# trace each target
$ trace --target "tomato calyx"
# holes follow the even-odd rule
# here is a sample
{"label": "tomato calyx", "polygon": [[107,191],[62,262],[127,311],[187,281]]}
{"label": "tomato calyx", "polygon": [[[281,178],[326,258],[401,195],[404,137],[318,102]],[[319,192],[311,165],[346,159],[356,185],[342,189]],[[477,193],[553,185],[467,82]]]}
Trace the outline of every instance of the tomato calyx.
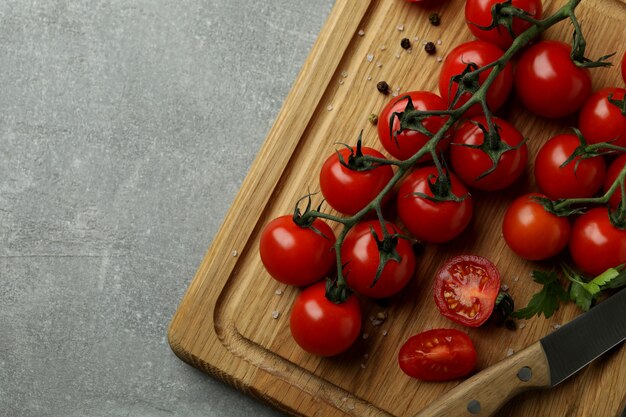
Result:
{"label": "tomato calyx", "polygon": [[479,90],[481,86],[479,81],[479,77],[481,72],[492,67],[492,64],[479,68],[477,64],[469,62],[461,73],[450,78],[450,82],[448,88],[448,96],[450,96],[453,89],[453,85],[457,83],[458,87],[457,90],[449,106],[450,109],[454,108],[458,101],[464,94],[468,94],[472,96]]}
{"label": "tomato calyx", "polygon": [[494,4],[491,9],[492,21],[490,25],[486,26],[481,26],[472,22],[468,22],[480,29],[487,31],[496,29],[499,33],[501,29],[500,26],[503,26],[511,36],[511,38],[515,38],[518,34],[514,33],[513,28],[513,18],[519,18],[533,23],[537,22],[528,11],[518,8],[512,5],[512,0],[507,0],[503,2]]}
{"label": "tomato calyx", "polygon": [[[325,289],[325,297],[330,301],[336,304],[340,304],[345,302],[352,294],[352,292],[349,287],[345,283],[341,285],[337,276],[326,278]],[[346,264],[343,265],[345,268]]]}
{"label": "tomato calyx", "polygon": [[509,319],[515,310],[515,304],[513,299],[507,291],[501,290],[498,294],[495,301],[494,309],[491,315],[488,320],[488,323],[492,323],[498,326],[506,325],[507,328],[515,329],[515,322]]}
{"label": "tomato calyx", "polygon": [[457,196],[452,190],[452,184],[448,175],[447,174],[447,169],[439,169],[438,175],[432,174],[428,176],[428,185],[431,192],[432,196],[421,192],[417,192],[410,194],[436,203],[450,201],[461,202],[470,197],[470,192],[462,196]]}
{"label": "tomato calyx", "polygon": [[365,155],[362,151],[362,137],[363,131],[361,130],[357,140],[356,149],[344,143],[338,143],[348,149],[349,153],[348,161],[347,162],[341,152],[337,150],[337,154],[340,164],[350,170],[360,172],[372,170],[384,165],[388,165],[392,164],[392,161],[388,161],[368,155]]}
{"label": "tomato calyx", "polygon": [[620,100],[613,99],[613,93],[610,93],[607,98],[607,101],[618,108],[623,116],[626,116],[626,95]]}
{"label": "tomato calyx", "polygon": [[548,212],[560,217],[567,217],[572,215],[584,213],[586,209],[583,207],[578,207],[572,208],[567,205],[563,205],[569,200],[565,199],[552,200],[546,197],[540,196],[530,196],[530,199],[534,200],[544,208]]}
{"label": "tomato calyx", "polygon": [[618,229],[622,230],[626,230],[626,207],[621,201],[616,210],[612,210],[609,206],[609,218],[612,225]]}
{"label": "tomato calyx", "polygon": [[527,137],[514,146],[512,146],[502,140],[499,133],[500,127],[493,123],[490,117],[487,118],[490,125],[488,129],[479,122],[472,120],[469,121],[476,126],[482,131],[484,139],[482,144],[478,145],[474,145],[462,143],[451,143],[455,146],[462,146],[483,151],[490,159],[492,163],[491,167],[476,177],[475,181],[478,181],[490,174],[496,169],[501,158],[504,153],[517,150],[525,144],[527,140]]}
{"label": "tomato calyx", "polygon": [[370,231],[377,245],[379,256],[379,262],[375,277],[370,287],[371,289],[377,283],[387,263],[391,261],[400,262],[402,259],[396,249],[398,243],[398,239],[401,237],[398,233],[392,234],[388,233],[384,224],[382,228],[383,234],[383,238],[381,240],[372,226],[370,226]]}
{"label": "tomato calyx", "polygon": [[607,67],[612,66],[612,63],[607,61],[607,60],[615,55],[615,52],[602,56],[595,61],[585,57],[586,41],[582,32],[581,26],[573,11],[570,11],[569,16],[571,22],[574,28],[573,43],[570,57],[576,66],[582,68],[586,68]]}
{"label": "tomato calyx", "polygon": [[[316,216],[312,215],[307,215],[313,212],[312,208],[312,201],[311,197],[318,193],[310,193],[298,199],[295,205],[293,217],[292,218],[294,223],[300,227],[307,228],[311,230],[320,236],[328,240],[328,237],[313,225],[316,218]],[[300,203],[305,199],[307,199],[307,204],[303,212],[301,214],[300,207]],[[322,200],[317,208],[314,212],[320,212],[323,202]]]}
{"label": "tomato calyx", "polygon": [[[416,131],[427,136],[431,139],[434,135],[424,126],[423,121],[428,117],[432,116],[432,112],[416,110],[411,97],[407,95],[399,99],[396,103],[402,100],[407,100],[407,104],[403,112],[393,112],[390,117],[389,124],[389,134],[391,138],[392,136],[397,147],[400,145],[396,136],[407,130]],[[393,132],[394,121],[397,117],[399,121],[399,129]]]}

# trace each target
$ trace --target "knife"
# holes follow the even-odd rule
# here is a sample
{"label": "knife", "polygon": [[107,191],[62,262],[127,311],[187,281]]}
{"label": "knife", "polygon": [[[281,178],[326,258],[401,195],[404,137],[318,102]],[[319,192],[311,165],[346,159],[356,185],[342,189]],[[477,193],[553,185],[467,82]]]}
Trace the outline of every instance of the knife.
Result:
{"label": "knife", "polygon": [[418,413],[415,417],[484,417],[491,416],[512,397],[527,390],[554,387],[583,368],[588,364],[622,342],[626,339],[626,290],[622,290],[605,301],[518,353],[475,375],[451,390]]}

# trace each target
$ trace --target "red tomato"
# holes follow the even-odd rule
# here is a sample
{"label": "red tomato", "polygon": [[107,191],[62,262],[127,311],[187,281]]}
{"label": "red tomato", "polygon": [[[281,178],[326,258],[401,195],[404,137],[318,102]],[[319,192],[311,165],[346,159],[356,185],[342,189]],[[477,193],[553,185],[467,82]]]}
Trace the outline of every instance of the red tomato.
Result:
{"label": "red tomato", "polygon": [[[603,188],[605,193],[611,187],[619,174],[626,164],[626,152],[612,162],[607,172],[605,183]],[[622,198],[622,195],[620,187],[618,187],[614,194],[610,197],[609,203],[612,208],[617,208]]]}
{"label": "red tomato", "polygon": [[530,260],[543,260],[556,255],[564,249],[570,237],[570,226],[567,218],[557,216],[546,211],[543,206],[530,197],[534,196],[545,197],[540,194],[525,194],[515,200],[507,210],[503,220],[503,236],[510,249],[523,258]]}
{"label": "red tomato", "polygon": [[604,160],[601,156],[585,159],[577,158],[564,167],[560,167],[573,153],[580,144],[578,137],[573,134],[562,134],[553,137],[543,145],[536,156],[534,172],[537,184],[541,191],[551,199],[570,198],[584,198],[593,196],[602,186],[606,173],[606,168]]}
{"label": "red tomato", "polygon": [[[496,169],[486,176],[477,181],[478,177],[492,167],[493,163],[491,159],[483,150],[459,145],[482,145],[484,141],[484,133],[474,122],[478,123],[487,128],[487,119],[483,116],[478,116],[469,121],[464,122],[454,136],[450,153],[453,170],[466,185],[481,190],[492,191],[504,189],[518,179],[525,169],[528,157],[527,144],[523,144],[518,148],[507,151],[501,155]],[[523,140],[523,136],[510,124],[504,120],[494,117],[493,122],[500,129],[497,129],[503,142],[513,147],[518,146]]]}
{"label": "red tomato", "polygon": [[[354,215],[362,209],[376,197],[393,176],[393,171],[390,165],[380,166],[374,169],[361,171],[351,169],[341,164],[338,156],[335,152],[325,161],[320,173],[320,186],[322,194],[330,206],[339,212],[348,215]],[[383,154],[372,148],[362,147],[362,154],[384,159]],[[350,156],[350,150],[346,148],[338,150],[347,164]],[[352,148],[355,153],[356,148]]]}
{"label": "red tomato", "polygon": [[[483,41],[469,41],[458,46],[449,52],[443,64],[439,79],[439,90],[442,98],[450,105],[458,89],[458,84],[454,83],[450,85],[452,77],[461,74],[466,68],[468,63],[474,63],[480,68],[498,59],[503,55],[503,51],[494,45]],[[512,66],[508,62],[504,69],[493,82],[487,94],[487,102],[491,111],[495,111],[503,105],[507,98],[512,87],[513,79]],[[464,114],[469,117],[482,113],[482,107],[477,103]],[[471,96],[467,93],[460,97],[453,108],[458,108],[468,101]],[[480,73],[479,81],[482,85],[491,72],[491,69]]]}
{"label": "red tomato", "polygon": [[308,285],[323,278],[330,270],[335,262],[335,255],[333,246],[336,240],[335,236],[330,226],[318,218],[312,224],[324,237],[309,228],[301,227],[295,224],[291,215],[286,215],[274,219],[264,227],[260,239],[260,253],[261,259],[266,269],[272,277],[283,283],[300,286]]}
{"label": "red tomato", "polygon": [[500,275],[494,264],[484,257],[469,255],[462,255],[451,259],[437,271],[434,292],[435,302],[441,314],[454,322],[467,326],[478,327],[487,321],[494,309],[496,298],[500,289]]}
{"label": "red tomato", "polygon": [[422,193],[432,198],[433,194],[428,185],[431,176],[433,176],[432,182],[438,175],[437,169],[431,165],[415,170],[402,181],[397,197],[398,215],[402,222],[415,237],[425,242],[440,243],[446,242],[456,237],[466,228],[470,221],[473,213],[472,201],[465,186],[451,173],[448,174],[453,194],[459,197],[468,196],[463,200],[459,202],[454,201],[434,202],[414,194],[415,193]]}
{"label": "red tomato", "polygon": [[576,220],[572,229],[572,234],[569,247],[574,263],[585,273],[595,277],[610,268],[626,263],[626,230],[616,228],[610,221],[607,208],[599,207],[590,210]]}
{"label": "red tomato", "polygon": [[587,69],[577,67],[570,58],[571,46],[565,43],[556,41],[541,41],[527,49],[520,59],[516,68],[515,81],[516,90],[523,104],[531,111],[541,116],[556,118],[568,115],[579,109],[591,92],[591,77]]}
{"label": "red tomato", "polygon": [[579,117],[579,127],[581,132],[588,143],[591,144],[602,142],[610,142],[616,146],[626,147],[626,115],[622,114],[621,109],[608,101],[608,97],[611,93],[613,100],[623,100],[626,93],[626,90],[621,88],[605,88],[598,91],[589,97],[582,108]]}
{"label": "red tomato", "polygon": [[468,335],[458,330],[452,329],[435,329],[420,333],[408,339],[400,349],[398,358],[400,367],[404,373],[411,377],[426,381],[444,381],[456,379],[467,375],[475,368],[477,357],[476,351]]}
{"label": "red tomato", "polygon": [[[415,256],[411,245],[406,239],[398,238],[395,249],[401,258],[400,262],[392,260],[387,262],[377,282],[372,287],[380,261],[380,254],[377,243],[371,231],[372,227],[379,241],[383,240],[382,226],[378,220],[361,222],[353,227],[346,236],[341,249],[342,261],[345,266],[344,273],[349,287],[359,293],[372,298],[382,298],[391,296],[397,293],[409,282],[415,270],[416,262]],[[386,229],[391,234],[399,233],[397,227],[391,223],[386,223]]]}
{"label": "red tomato", "polygon": [[[493,6],[499,3],[504,3],[504,0],[467,0],[465,7],[465,19],[468,26],[473,35],[481,40],[491,43],[505,50],[511,46],[513,39],[506,28],[501,25],[496,28],[489,30],[480,29],[478,26],[490,26],[493,20],[491,11]],[[536,19],[541,19],[542,11],[542,5],[541,0],[512,0],[512,6],[519,8],[528,12],[530,16]],[[530,27],[532,23],[518,18],[514,18],[512,27],[515,35],[519,35]]]}
{"label": "red tomato", "polygon": [[325,296],[325,282],[318,282],[304,290],[295,300],[290,317],[290,328],[293,338],[301,348],[310,353],[321,356],[331,356],[336,355],[348,349],[358,337],[360,331],[362,319],[358,299],[354,296],[349,297],[344,303],[336,304],[328,300]]}
{"label": "red tomato", "polygon": [[[377,127],[378,131],[378,136],[383,147],[394,157],[400,160],[404,160],[408,159],[421,149],[430,139],[429,137],[416,131],[405,130],[394,138],[390,133],[390,121],[394,112],[404,112],[409,100],[402,98],[394,98],[384,107],[380,114]],[[424,91],[407,92],[404,96],[410,96],[413,104],[416,110],[429,111],[446,110],[447,106],[443,99],[434,93]],[[422,123],[427,130],[434,134],[446,123],[447,117],[432,116],[425,119]],[[438,151],[443,152],[449,144],[453,129],[449,129],[437,146]],[[394,116],[393,125],[393,132],[397,131],[400,127],[400,123],[398,118]],[[432,159],[431,154],[426,154],[419,160],[424,161]]]}

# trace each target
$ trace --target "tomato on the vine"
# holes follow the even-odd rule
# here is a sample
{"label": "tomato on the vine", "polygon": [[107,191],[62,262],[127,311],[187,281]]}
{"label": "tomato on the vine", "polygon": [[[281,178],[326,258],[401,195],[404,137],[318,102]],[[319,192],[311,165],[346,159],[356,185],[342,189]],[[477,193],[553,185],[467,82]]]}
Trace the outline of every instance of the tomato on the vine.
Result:
{"label": "tomato on the vine", "polygon": [[[408,102],[405,96],[409,96],[415,109],[421,111],[439,111],[447,109],[446,102],[436,94],[425,91],[409,92],[398,98],[394,98],[384,107],[379,116],[377,127],[379,139],[384,148],[394,157],[400,160],[408,159],[421,149],[430,139],[427,135],[413,130],[405,130],[394,137],[392,132],[396,132],[400,127],[400,122],[397,116],[393,120],[392,130],[390,130],[390,121],[394,112],[404,112]],[[431,116],[422,121],[423,126],[434,135],[445,123],[448,116]],[[437,149],[439,153],[444,152],[450,141],[453,129],[449,129],[438,144]],[[419,160],[424,161],[432,159],[431,154],[426,154]]]}
{"label": "tomato on the vine", "polygon": [[626,114],[622,114],[621,108],[607,100],[610,94],[615,101],[624,100],[626,90],[622,88],[603,88],[590,96],[582,107],[579,117],[579,127],[581,132],[587,143],[592,144],[603,142],[609,142],[613,145],[626,147]]}
{"label": "tomato on the vine", "polygon": [[400,349],[398,357],[400,367],[404,373],[411,377],[426,381],[446,381],[456,379],[467,375],[475,368],[477,357],[475,348],[468,335],[458,330],[452,329],[434,329],[417,334],[408,339]]}
{"label": "tomato on the vine", "polygon": [[[399,218],[409,231],[417,238],[425,242],[442,243],[451,240],[460,234],[470,222],[473,212],[472,200],[466,188],[454,174],[448,173],[452,193],[462,201],[431,201],[434,194],[430,186],[439,176],[437,169],[431,165],[426,167],[418,168],[402,180],[397,196],[397,205]],[[428,199],[415,193],[422,194],[429,197]]]}
{"label": "tomato on the vine", "polygon": [[450,151],[451,162],[453,170],[466,185],[481,190],[492,191],[504,189],[518,179],[525,169],[528,157],[527,144],[522,143],[524,139],[517,129],[503,119],[493,117],[493,121],[502,142],[513,148],[501,154],[495,169],[485,176],[477,180],[480,176],[492,168],[493,164],[492,160],[484,150],[468,146],[478,146],[483,145],[485,138],[484,132],[477,124],[487,129],[487,121],[485,116],[478,116],[463,123],[457,130],[453,138],[453,145]]}
{"label": "tomato on the vine", "polygon": [[[351,155],[357,155],[357,147],[341,149],[327,158],[320,172],[320,188],[323,195],[329,205],[339,212],[348,215],[354,215],[366,206],[378,195],[393,176],[393,171],[390,165],[384,165],[369,169],[365,167],[350,168],[342,164],[339,158],[339,153],[347,165]],[[375,149],[367,147],[361,147],[362,154],[384,159],[384,155]]]}
{"label": "tomato on the vine", "polygon": [[[619,174],[626,165],[626,153],[621,155],[616,159],[612,162],[607,171],[606,179],[603,188],[604,192],[607,192],[611,186],[612,186]],[[622,195],[620,187],[618,187],[611,197],[609,203],[612,208],[617,208],[622,199]]]}
{"label": "tomato on the vine", "polygon": [[437,271],[434,289],[434,296],[437,307],[443,316],[459,324],[472,327],[479,327],[488,320],[494,308],[496,299],[500,289],[500,275],[494,264],[484,257],[472,255],[463,255],[452,258]]}
{"label": "tomato on the vine", "polygon": [[521,196],[510,205],[505,214],[503,221],[503,236],[510,249],[523,258],[530,260],[543,260],[556,255],[564,249],[568,242],[570,235],[570,225],[567,219],[548,212],[543,206],[532,197],[546,197],[535,193]]}
{"label": "tomato on the vine", "polygon": [[[349,287],[360,294],[374,298],[383,298],[391,296],[399,292],[409,281],[415,272],[416,259],[410,242],[403,238],[395,237],[393,247],[387,248],[395,251],[400,258],[399,262],[391,258],[385,265],[375,285],[374,282],[381,258],[381,250],[385,251],[384,242],[380,249],[377,241],[383,242],[383,234],[381,224],[377,219],[356,224],[347,234],[343,243],[341,251],[342,261],[345,266],[343,272]],[[391,235],[399,234],[398,228],[389,221],[386,225],[387,232]]]}
{"label": "tomato on the vine", "polygon": [[566,162],[580,144],[579,138],[573,134],[560,134],[552,138],[543,145],[536,156],[534,172],[537,184],[541,191],[551,199],[574,198],[585,198],[593,196],[601,187],[604,181],[606,173],[606,166],[602,156],[581,159],[577,157],[563,167],[561,165]]}
{"label": "tomato on the vine", "polygon": [[323,278],[328,273],[335,263],[335,255],[334,246],[336,239],[331,227],[320,219],[315,219],[309,227],[300,226],[295,223],[292,215],[286,215],[274,219],[265,226],[260,237],[260,256],[265,267],[271,276],[280,282],[291,285],[302,286],[308,285]]}
{"label": "tomato on the vine", "polygon": [[[459,87],[458,83],[451,83],[452,78],[463,73],[471,62],[479,68],[486,66],[502,57],[503,51],[493,44],[478,40],[462,43],[449,52],[443,64],[439,77],[439,91],[442,97],[447,103],[451,104]],[[487,104],[491,111],[496,111],[504,104],[511,90],[513,82],[513,73],[511,64],[507,63],[491,85],[486,95]],[[466,118],[480,114],[484,111],[480,104],[476,104],[465,113]],[[457,101],[453,108],[459,108],[469,100],[471,95],[465,92]],[[483,84],[493,69],[491,68],[480,73],[478,80],[479,84]]]}
{"label": "tomato on the vine", "polygon": [[569,247],[573,261],[583,272],[593,277],[598,275],[610,268],[626,263],[626,230],[619,228],[612,224],[606,207],[598,207],[590,210],[582,215],[574,222]]}
{"label": "tomato on the vine", "polygon": [[[514,39],[503,25],[487,30],[479,27],[489,27],[492,23],[493,19],[492,14],[492,8],[499,3],[504,3],[504,0],[467,0],[465,6],[465,19],[468,27],[474,36],[481,40],[494,44],[504,50],[508,49],[511,45]],[[512,0],[511,5],[527,12],[529,17],[536,19],[541,19],[542,11],[542,5],[541,0]],[[513,18],[512,30],[516,36],[528,29],[532,24],[525,20],[517,18]]]}
{"label": "tomato on the vine", "polygon": [[523,53],[516,67],[515,80],[515,86],[519,97],[526,108],[541,116],[554,118],[566,116],[579,109],[591,92],[591,78],[588,69],[576,67],[570,56],[571,46],[565,43],[556,41],[541,41],[531,47]]}
{"label": "tomato on the vine", "polygon": [[325,282],[319,282],[303,290],[296,299],[293,305],[290,318],[290,328],[292,336],[298,345],[307,352],[321,356],[333,356],[345,351],[354,343],[360,332],[362,317],[358,299],[354,296],[350,296],[345,302],[338,304],[329,301],[325,295]]}

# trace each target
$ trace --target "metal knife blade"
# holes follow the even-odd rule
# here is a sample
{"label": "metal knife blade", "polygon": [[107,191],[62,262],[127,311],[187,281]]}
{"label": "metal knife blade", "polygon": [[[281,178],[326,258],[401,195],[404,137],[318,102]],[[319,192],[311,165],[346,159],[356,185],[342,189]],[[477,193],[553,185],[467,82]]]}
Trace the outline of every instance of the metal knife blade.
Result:
{"label": "metal knife blade", "polygon": [[626,339],[626,290],[622,290],[586,313],[581,315],[544,338],[540,340],[549,364],[551,386],[555,386],[575,373],[600,356]]}

